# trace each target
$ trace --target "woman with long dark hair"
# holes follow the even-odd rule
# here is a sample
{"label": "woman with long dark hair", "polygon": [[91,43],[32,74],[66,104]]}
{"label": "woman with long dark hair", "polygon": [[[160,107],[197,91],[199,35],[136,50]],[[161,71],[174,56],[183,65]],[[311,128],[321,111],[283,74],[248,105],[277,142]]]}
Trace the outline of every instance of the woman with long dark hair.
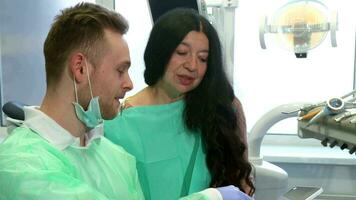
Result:
{"label": "woman with long dark hair", "polygon": [[148,86],[133,96],[126,99],[124,107],[120,116],[113,120],[105,123],[105,135],[112,141],[122,146],[130,153],[136,157],[139,177],[146,199],[174,199],[210,187],[218,187],[233,185],[251,197],[254,193],[254,188],[251,178],[251,166],[247,159],[246,125],[243,110],[225,74],[222,58],[222,52],[218,34],[209,21],[192,9],[175,9],[161,16],[153,27],[145,51],[144,57],[146,68],[144,74],[145,81]]}

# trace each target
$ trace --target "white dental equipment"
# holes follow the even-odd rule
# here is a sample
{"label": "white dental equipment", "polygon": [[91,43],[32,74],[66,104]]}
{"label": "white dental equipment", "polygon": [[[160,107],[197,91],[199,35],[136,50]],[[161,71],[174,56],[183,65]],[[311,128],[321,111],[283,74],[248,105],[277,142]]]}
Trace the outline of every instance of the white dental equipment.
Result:
{"label": "white dental equipment", "polygon": [[[320,140],[322,145],[331,147],[339,146],[341,150],[348,149],[350,154],[356,153],[356,102],[355,104],[356,97],[348,98],[356,93],[356,89],[341,97],[335,97],[323,102],[313,105],[308,105],[301,107],[298,120],[298,136],[302,138],[314,138]],[[317,108],[321,111],[312,113],[312,110],[316,110]],[[311,112],[312,114],[308,116]]]}
{"label": "white dental equipment", "polygon": [[265,33],[271,33],[275,34],[277,40],[281,45],[283,47],[294,52],[297,58],[305,58],[307,55],[307,51],[316,47],[325,39],[327,33],[330,31],[330,36],[332,47],[336,47],[337,45],[336,41],[337,19],[337,12],[330,12],[328,8],[321,2],[316,0],[295,0],[287,3],[277,10],[271,17],[263,16],[260,26],[259,33],[260,45],[262,49],[266,49],[265,38]]}
{"label": "white dental equipment", "polygon": [[264,160],[263,161],[263,156],[261,156],[260,150],[263,138],[269,129],[275,124],[284,119],[298,116],[298,112],[291,112],[299,109],[306,104],[300,103],[293,103],[279,106],[275,108],[268,112],[259,119],[253,127],[248,137],[249,153],[249,161],[253,164],[255,171],[255,185],[256,189],[255,198],[257,200],[275,200],[280,198],[287,191],[288,181],[288,175],[283,169]]}

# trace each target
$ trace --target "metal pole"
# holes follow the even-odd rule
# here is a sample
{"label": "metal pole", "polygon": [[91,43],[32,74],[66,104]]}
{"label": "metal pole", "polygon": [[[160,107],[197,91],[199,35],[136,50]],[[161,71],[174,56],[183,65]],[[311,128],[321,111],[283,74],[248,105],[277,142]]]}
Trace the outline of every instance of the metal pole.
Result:
{"label": "metal pole", "polygon": [[[356,27],[355,29],[355,41],[354,52],[355,50],[354,55],[354,70],[353,85],[353,89],[356,89]],[[355,95],[354,96],[355,98]]]}

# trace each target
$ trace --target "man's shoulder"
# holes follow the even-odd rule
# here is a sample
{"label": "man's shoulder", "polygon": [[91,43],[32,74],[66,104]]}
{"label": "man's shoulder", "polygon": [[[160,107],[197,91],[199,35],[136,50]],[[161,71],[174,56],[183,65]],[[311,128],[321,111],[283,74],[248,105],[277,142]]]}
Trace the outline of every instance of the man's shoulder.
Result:
{"label": "man's shoulder", "polygon": [[25,127],[18,127],[11,131],[11,132],[7,137],[4,142],[0,145],[1,147],[4,146],[16,147],[23,146],[31,146],[43,142],[43,139],[30,129]]}
{"label": "man's shoulder", "polygon": [[115,155],[116,153],[116,155],[127,159],[127,160],[136,162],[136,160],[134,156],[126,151],[123,147],[112,142],[106,138],[104,137],[101,138],[101,144],[99,144],[104,146],[102,147],[106,149],[106,151],[110,151],[114,153],[111,154]]}
{"label": "man's shoulder", "polygon": [[44,139],[30,129],[25,127],[18,127],[11,132],[4,142],[0,144],[0,168],[5,169],[15,165],[17,169],[27,170],[36,169],[47,169],[52,167],[57,168],[56,166],[63,166],[63,162],[67,162],[67,160],[61,151],[57,150],[54,146],[51,145]]}

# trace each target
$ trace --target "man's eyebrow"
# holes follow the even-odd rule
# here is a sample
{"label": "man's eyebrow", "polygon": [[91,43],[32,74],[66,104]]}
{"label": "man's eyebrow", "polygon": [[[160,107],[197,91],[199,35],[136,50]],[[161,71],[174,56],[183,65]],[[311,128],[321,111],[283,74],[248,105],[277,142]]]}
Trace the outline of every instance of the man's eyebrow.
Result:
{"label": "man's eyebrow", "polygon": [[131,61],[125,61],[123,62],[118,64],[117,67],[121,67],[130,68],[131,65]]}

